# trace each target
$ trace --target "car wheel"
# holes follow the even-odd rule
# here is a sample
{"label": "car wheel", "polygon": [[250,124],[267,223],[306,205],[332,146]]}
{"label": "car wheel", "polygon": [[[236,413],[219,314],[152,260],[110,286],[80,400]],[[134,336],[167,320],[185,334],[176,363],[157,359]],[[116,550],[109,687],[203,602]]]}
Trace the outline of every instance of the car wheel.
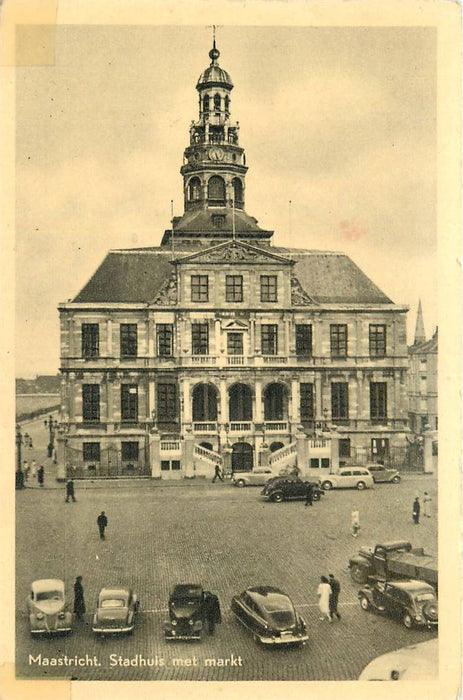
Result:
{"label": "car wheel", "polygon": [[328,481],[324,481],[321,486],[325,490],[330,490],[334,487],[333,486],[332,482]]}
{"label": "car wheel", "polygon": [[399,483],[401,481],[401,477],[397,475],[393,477],[392,482],[393,483]]}
{"label": "car wheel", "polygon": [[312,500],[315,501],[319,501],[320,499],[320,495],[319,493],[315,493],[314,495],[313,493]]}
{"label": "car wheel", "polygon": [[404,625],[407,629],[409,629],[413,627],[413,620],[412,616],[408,613],[405,613],[402,619],[402,621]]}
{"label": "car wheel", "polygon": [[367,570],[363,567],[359,565],[355,565],[350,568],[351,574],[351,578],[357,583],[366,583],[368,578],[368,574]]}
{"label": "car wheel", "polygon": [[361,596],[360,599],[360,607],[365,611],[369,611],[371,607],[370,603],[367,597],[365,596]]}
{"label": "car wheel", "polygon": [[357,484],[357,489],[359,490],[363,490],[367,487],[366,486],[365,482],[361,481],[360,480]]}
{"label": "car wheel", "polygon": [[246,486],[246,481],[245,483],[244,479],[238,479],[235,483],[236,486],[241,488]]}
{"label": "car wheel", "polygon": [[432,602],[426,604],[423,609],[423,612],[427,620],[434,622],[437,621],[438,617],[438,610],[437,603]]}
{"label": "car wheel", "polygon": [[277,492],[272,495],[271,498],[272,501],[278,503],[282,502],[284,499],[283,495],[281,492]]}

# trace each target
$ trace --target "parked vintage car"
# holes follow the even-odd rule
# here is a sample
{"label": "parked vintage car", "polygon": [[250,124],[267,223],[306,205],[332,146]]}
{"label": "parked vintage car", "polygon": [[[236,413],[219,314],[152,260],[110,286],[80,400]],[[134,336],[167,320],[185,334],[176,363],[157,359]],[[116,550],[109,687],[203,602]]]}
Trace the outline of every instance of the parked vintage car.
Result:
{"label": "parked vintage car", "polygon": [[438,603],[434,588],[425,582],[413,579],[392,581],[378,580],[364,586],[358,593],[361,608],[366,611],[371,610],[388,614],[401,620],[405,627],[410,628],[417,626],[435,627],[438,623]]}
{"label": "parked vintage car", "polygon": [[382,465],[376,464],[369,464],[365,466],[371,474],[375,483],[389,482],[390,483],[399,483],[401,479],[400,473],[396,470],[392,468],[388,468]]}
{"label": "parked vintage car", "polygon": [[195,584],[176,584],[170,594],[168,607],[169,611],[169,620],[164,623],[164,635],[166,640],[201,640],[206,633],[212,634],[216,624],[221,623],[221,616],[219,600],[216,595],[208,591],[204,591],[201,585]]}
{"label": "parked vintage car", "polygon": [[249,472],[238,472],[234,474],[233,479],[234,485],[238,487],[253,486],[264,486],[270,478],[274,477],[274,473],[270,467],[257,467]]}
{"label": "parked vintage car", "polygon": [[304,644],[308,639],[305,622],[301,615],[297,613],[289,596],[280,589],[270,586],[256,586],[248,588],[240,594],[232,598],[231,605],[231,610],[237,619],[251,634],[255,640],[267,645]]}
{"label": "parked vintage car", "polygon": [[121,587],[106,587],[101,589],[97,602],[97,609],[93,617],[92,630],[97,634],[105,635],[110,634],[132,633],[134,629],[136,616],[139,609],[139,601],[136,595],[131,588]]}
{"label": "parked vintage car", "polygon": [[72,628],[72,613],[65,610],[65,592],[64,581],[57,579],[41,579],[33,582],[27,600],[27,606],[29,615],[30,631],[31,635],[50,634],[65,634],[71,632]]}
{"label": "parked vintage car", "polygon": [[301,479],[300,477],[290,476],[280,476],[268,481],[261,493],[261,495],[265,496],[267,500],[274,502],[281,502],[287,500],[300,500],[305,498],[307,493],[307,485],[312,483],[312,495],[313,501],[318,501],[323,493],[320,488],[319,483]]}
{"label": "parked vintage car", "polygon": [[342,468],[337,473],[331,474],[323,479],[321,485],[324,490],[329,490],[335,488],[357,488],[359,491],[371,487],[374,483],[373,478],[368,469],[361,467],[354,467]]}
{"label": "parked vintage car", "polygon": [[357,680],[364,681],[375,681],[390,680],[394,681],[407,680],[418,681],[437,680],[439,675],[438,652],[438,638],[408,646],[380,656],[372,660],[363,670]]}

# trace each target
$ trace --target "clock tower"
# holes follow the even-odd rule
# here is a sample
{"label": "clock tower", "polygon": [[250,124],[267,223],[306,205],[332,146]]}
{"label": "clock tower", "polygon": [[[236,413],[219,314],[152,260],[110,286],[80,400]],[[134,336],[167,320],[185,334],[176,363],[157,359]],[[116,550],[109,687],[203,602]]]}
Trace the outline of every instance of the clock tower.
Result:
{"label": "clock tower", "polygon": [[[211,62],[199,77],[196,87],[198,94],[198,119],[191,122],[189,133],[189,143],[184,152],[184,161],[180,171],[183,177],[184,203],[184,215],[173,219],[175,237],[185,240],[210,243],[212,239],[224,239],[233,235],[237,238],[258,239],[262,242],[271,238],[274,232],[261,230],[257,225],[257,220],[245,213],[245,175],[247,170],[245,153],[239,142],[239,123],[231,119],[231,94],[233,83],[227,71],[220,67],[218,61],[220,54],[214,39],[209,55]],[[171,231],[166,231],[161,245],[168,244],[172,235]]]}

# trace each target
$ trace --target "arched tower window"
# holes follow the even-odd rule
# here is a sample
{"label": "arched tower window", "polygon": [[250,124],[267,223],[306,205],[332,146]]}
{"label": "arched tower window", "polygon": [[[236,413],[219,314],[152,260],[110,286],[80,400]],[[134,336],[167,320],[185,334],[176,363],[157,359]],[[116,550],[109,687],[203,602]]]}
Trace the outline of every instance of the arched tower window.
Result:
{"label": "arched tower window", "polygon": [[200,384],[194,387],[193,392],[192,410],[193,416],[193,421],[199,422],[204,421],[217,421],[217,390],[212,384]]}
{"label": "arched tower window", "polygon": [[230,105],[230,99],[228,95],[226,95],[224,99],[224,102],[225,110],[228,114],[229,111]]}
{"label": "arched tower window", "polygon": [[210,99],[208,95],[204,95],[203,100],[203,112],[208,113],[209,111],[209,109]]}
{"label": "arched tower window", "polygon": [[277,421],[286,420],[285,415],[287,415],[287,393],[285,388],[282,384],[276,383],[271,383],[266,388],[264,394],[264,419],[270,421]]}
{"label": "arched tower window", "polygon": [[212,176],[208,182],[208,199],[210,204],[223,205],[225,204],[225,182],[221,177],[217,176]]}
{"label": "arched tower window", "polygon": [[221,106],[221,98],[219,94],[215,94],[213,99],[214,107],[214,111],[219,112],[220,112]]}
{"label": "arched tower window", "polygon": [[243,208],[243,186],[241,180],[238,178],[234,178],[232,182],[233,190],[234,197],[235,207],[239,208]]}
{"label": "arched tower window", "polygon": [[252,392],[249,386],[242,384],[234,384],[229,391],[229,415],[230,421],[248,421],[252,420]]}
{"label": "arched tower window", "polygon": [[193,177],[188,184],[188,201],[199,201],[201,198],[201,180],[197,177]]}

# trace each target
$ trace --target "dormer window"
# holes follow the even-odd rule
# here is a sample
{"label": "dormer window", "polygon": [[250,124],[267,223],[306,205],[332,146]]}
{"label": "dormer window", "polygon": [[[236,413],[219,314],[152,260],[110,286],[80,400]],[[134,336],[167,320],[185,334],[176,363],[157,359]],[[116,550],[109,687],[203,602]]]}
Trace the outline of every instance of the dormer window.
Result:
{"label": "dormer window", "polygon": [[225,216],[221,215],[213,215],[212,218],[212,222],[215,228],[220,229],[224,228],[225,222]]}

